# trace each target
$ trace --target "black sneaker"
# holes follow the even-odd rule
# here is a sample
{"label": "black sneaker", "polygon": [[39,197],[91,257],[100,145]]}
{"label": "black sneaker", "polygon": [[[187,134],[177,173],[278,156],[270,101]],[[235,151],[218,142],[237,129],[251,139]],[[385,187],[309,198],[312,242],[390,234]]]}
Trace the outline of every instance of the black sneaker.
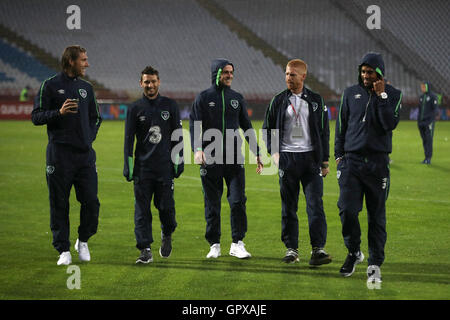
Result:
{"label": "black sneaker", "polygon": [[159,250],[159,253],[162,258],[169,258],[170,255],[172,250],[172,242],[171,235],[168,236],[164,235],[161,231],[161,246]]}
{"label": "black sneaker", "polygon": [[285,256],[282,260],[283,262],[288,263],[294,263],[299,261],[298,254],[298,249],[294,249],[288,248]]}
{"label": "black sneaker", "polygon": [[359,251],[355,253],[349,253],[347,256],[345,261],[340,270],[340,274],[345,277],[348,277],[352,275],[355,270],[355,266],[360,263],[364,261],[364,257],[363,252]]}
{"label": "black sneaker", "polygon": [[312,250],[310,259],[309,264],[313,266],[317,266],[330,263],[332,260],[329,254],[328,254],[321,248],[314,247]]}
{"label": "black sneaker", "polygon": [[144,248],[146,249],[142,249],[139,258],[136,260],[136,264],[140,263],[145,264],[149,264],[147,263],[153,262],[153,258],[152,253],[150,248]]}

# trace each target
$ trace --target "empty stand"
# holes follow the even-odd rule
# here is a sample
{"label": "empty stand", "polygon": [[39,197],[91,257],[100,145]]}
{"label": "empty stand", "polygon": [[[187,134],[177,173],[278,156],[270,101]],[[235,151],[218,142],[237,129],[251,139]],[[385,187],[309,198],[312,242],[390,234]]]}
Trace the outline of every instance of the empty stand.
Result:
{"label": "empty stand", "polygon": [[[65,46],[79,43],[87,48],[91,66],[86,74],[113,91],[123,90],[139,93],[139,73],[147,64],[155,67],[161,72],[162,92],[190,98],[210,85],[210,63],[212,59],[222,57],[230,59],[235,65],[236,69],[233,87],[242,92],[249,98],[266,99],[284,88],[283,68],[242,39],[236,30],[232,31],[195,0],[120,1],[116,0],[76,1],[81,10],[81,30],[69,30],[66,26],[66,8],[74,2],[68,0],[24,1],[2,0],[0,4],[0,20],[3,25],[36,46],[45,50],[55,59],[59,59]],[[370,31],[366,28],[366,8],[372,1],[298,0],[204,0],[225,11],[270,46],[288,58],[302,58],[308,63],[310,74],[339,94],[348,86],[356,82],[358,62],[367,51],[382,52],[386,66],[386,77],[408,97],[418,97],[420,80],[428,79],[445,94],[449,86],[449,37],[448,0],[409,1],[406,7],[403,2],[384,0],[377,1],[382,10],[382,30]],[[9,79],[18,77],[10,74],[13,69],[39,80],[45,72],[31,71],[33,62],[27,53],[0,42],[0,58],[3,62],[0,79],[11,85]],[[10,61],[10,56],[17,57],[19,61]],[[12,66],[6,73],[5,65]]]}
{"label": "empty stand", "polygon": [[139,90],[139,78],[141,70],[147,65],[152,65],[160,71],[162,83],[162,91],[190,93],[194,95],[211,84],[210,64],[212,59],[222,57],[230,59],[235,65],[236,69],[233,87],[248,95],[263,95],[270,96],[282,89],[284,84],[279,80],[283,75],[283,70],[260,52],[250,47],[193,1],[111,1],[103,0],[91,1],[81,0],[76,2],[81,9],[81,30],[67,30],[65,9],[72,2],[52,0],[43,2],[25,1],[18,3],[12,0],[1,0],[0,7],[2,23],[35,44],[46,49],[55,57],[59,57],[64,47],[70,44],[80,44],[88,48],[88,55],[91,66],[87,71],[88,75],[113,90]]}

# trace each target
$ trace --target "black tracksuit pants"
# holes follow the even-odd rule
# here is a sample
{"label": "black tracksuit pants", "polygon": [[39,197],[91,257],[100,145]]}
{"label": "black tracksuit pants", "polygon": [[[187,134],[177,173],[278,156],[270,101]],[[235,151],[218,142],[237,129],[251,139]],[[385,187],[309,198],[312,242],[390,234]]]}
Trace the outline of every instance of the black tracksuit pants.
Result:
{"label": "black tracksuit pants", "polygon": [[174,184],[172,178],[144,178],[134,177],[135,213],[134,219],[135,225],[136,247],[140,250],[151,247],[150,246],[153,241],[151,203],[154,196],[154,205],[159,212],[159,217],[161,224],[161,229],[164,235],[169,236],[175,231],[177,225],[175,215]]}
{"label": "black tracksuit pants", "polygon": [[423,126],[419,126],[419,129],[423,144],[424,152],[426,160],[427,159],[431,159],[432,155],[433,145],[433,138],[435,122],[433,122],[429,125]]}
{"label": "black tracksuit pants", "polygon": [[98,190],[98,180],[96,166],[96,155],[94,150],[84,151],[75,150],[73,147],[52,143],[47,146],[46,157],[46,178],[49,191],[50,209],[50,225],[53,236],[53,245],[59,253],[70,250],[70,246],[69,235],[70,231],[69,214],[69,201],[71,188],[74,186],[77,200],[81,203],[80,214],[80,224],[78,228],[78,237],[80,241],[87,242],[89,238],[97,232],[100,204],[97,196]]}
{"label": "black tracksuit pants", "polygon": [[340,193],[338,204],[342,226],[342,233],[345,244],[349,252],[356,252],[360,250],[361,238],[361,232],[358,215],[362,208],[364,195],[368,216],[368,241],[369,253],[368,264],[381,266],[385,259],[384,250],[387,237],[386,228],[386,216],[385,203],[388,197],[390,180],[389,165],[389,159],[388,154],[380,153],[364,156],[351,153],[347,153],[339,163],[337,167],[338,181],[340,189]]}
{"label": "black tracksuit pants", "polygon": [[220,216],[221,208],[221,201],[223,190],[223,179],[227,185],[227,197],[230,207],[231,234],[233,243],[243,239],[247,230],[246,201],[245,190],[245,170],[242,164],[234,164],[224,165],[213,165],[201,166],[200,171],[204,196],[206,227],[205,237],[209,244],[220,243],[221,231],[221,220]]}
{"label": "black tracksuit pants", "polygon": [[279,162],[279,176],[280,192],[282,204],[282,226],[281,239],[287,248],[298,249],[299,226],[297,213],[300,187],[301,182],[306,201],[306,210],[308,218],[310,241],[311,246],[323,248],[325,246],[327,234],[327,224],[322,202],[323,190],[323,178],[320,174],[321,170],[319,166],[314,160],[313,152],[294,153],[288,152],[281,152]]}

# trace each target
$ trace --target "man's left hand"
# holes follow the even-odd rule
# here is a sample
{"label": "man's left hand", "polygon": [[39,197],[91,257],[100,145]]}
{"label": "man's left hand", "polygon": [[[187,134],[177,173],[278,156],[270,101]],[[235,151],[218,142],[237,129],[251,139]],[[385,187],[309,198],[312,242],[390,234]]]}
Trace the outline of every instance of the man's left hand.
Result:
{"label": "man's left hand", "polygon": [[373,84],[373,89],[377,96],[378,96],[383,92],[385,91],[385,83],[384,79],[382,79],[375,81]]}
{"label": "man's left hand", "polygon": [[330,171],[329,166],[329,162],[327,161],[328,162],[323,162],[323,165],[327,167],[325,168],[321,167],[321,171],[322,177],[326,177],[326,176],[329,172]]}

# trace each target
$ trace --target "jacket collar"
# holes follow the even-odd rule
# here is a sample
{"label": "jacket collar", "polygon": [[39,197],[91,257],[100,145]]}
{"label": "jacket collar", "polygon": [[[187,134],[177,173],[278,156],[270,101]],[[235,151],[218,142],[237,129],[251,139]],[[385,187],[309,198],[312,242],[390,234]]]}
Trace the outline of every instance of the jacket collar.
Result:
{"label": "jacket collar", "polygon": [[143,99],[147,101],[152,102],[159,100],[160,96],[160,95],[159,91],[155,99],[151,99],[149,98],[144,94],[142,94]]}
{"label": "jacket collar", "polygon": [[79,77],[70,77],[66,72],[62,71],[61,74],[62,78],[65,80],[70,81],[74,81],[78,80]]}
{"label": "jacket collar", "polygon": [[[308,102],[309,105],[311,102],[311,96],[309,90],[304,86],[301,93],[301,98]],[[289,89],[288,89],[286,89],[286,95],[288,101],[289,99],[293,94]]]}

